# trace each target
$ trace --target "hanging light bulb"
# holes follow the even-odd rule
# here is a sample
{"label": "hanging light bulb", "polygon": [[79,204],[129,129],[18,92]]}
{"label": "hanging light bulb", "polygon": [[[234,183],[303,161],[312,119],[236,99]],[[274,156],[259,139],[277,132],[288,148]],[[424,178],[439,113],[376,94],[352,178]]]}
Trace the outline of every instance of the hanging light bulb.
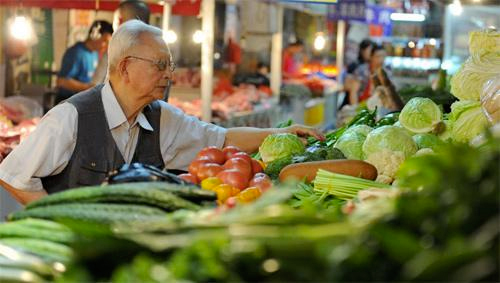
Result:
{"label": "hanging light bulb", "polygon": [[200,30],[196,30],[195,33],[194,33],[192,38],[195,43],[198,44],[202,43],[205,38],[205,37],[204,33]]}
{"label": "hanging light bulb", "polygon": [[318,33],[315,38],[313,43],[314,47],[315,50],[319,51],[324,49],[326,45],[326,39],[323,34],[324,33]]}
{"label": "hanging light bulb", "polygon": [[10,33],[13,38],[26,41],[30,40],[33,32],[31,23],[26,17],[22,16],[16,16],[10,26]]}
{"label": "hanging light bulb", "polygon": [[449,5],[450,11],[453,15],[458,16],[460,16],[462,14],[463,10],[463,8],[461,4],[460,0],[454,0],[452,4]]}
{"label": "hanging light bulb", "polygon": [[167,44],[171,44],[177,41],[177,35],[173,30],[169,30],[165,32],[163,37],[165,41]]}

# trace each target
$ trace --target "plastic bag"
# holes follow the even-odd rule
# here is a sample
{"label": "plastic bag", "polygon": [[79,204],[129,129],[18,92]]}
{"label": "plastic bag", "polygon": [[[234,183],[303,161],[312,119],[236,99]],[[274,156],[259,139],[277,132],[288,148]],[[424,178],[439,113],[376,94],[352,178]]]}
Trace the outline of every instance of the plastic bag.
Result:
{"label": "plastic bag", "polygon": [[496,76],[485,83],[483,87],[483,90],[481,94],[480,99],[483,111],[487,117],[489,121],[493,124],[500,122],[500,76]]}

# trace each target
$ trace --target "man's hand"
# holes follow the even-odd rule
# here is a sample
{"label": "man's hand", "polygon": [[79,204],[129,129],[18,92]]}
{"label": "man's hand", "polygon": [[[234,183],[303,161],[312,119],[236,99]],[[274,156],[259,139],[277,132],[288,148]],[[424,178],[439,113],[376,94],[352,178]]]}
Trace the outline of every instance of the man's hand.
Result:
{"label": "man's hand", "polygon": [[14,198],[20,203],[23,205],[25,205],[31,202],[39,199],[47,195],[48,194],[44,191],[31,192],[27,191],[20,190],[13,187],[7,183],[0,179],[0,186],[6,189],[11,195]]}
{"label": "man's hand", "polygon": [[307,143],[308,142],[304,139],[310,136],[314,137],[318,140],[323,141],[325,140],[325,136],[317,129],[315,128],[297,124],[295,124],[286,128],[276,129],[278,133],[289,133],[294,134],[298,136],[302,139],[302,141]]}

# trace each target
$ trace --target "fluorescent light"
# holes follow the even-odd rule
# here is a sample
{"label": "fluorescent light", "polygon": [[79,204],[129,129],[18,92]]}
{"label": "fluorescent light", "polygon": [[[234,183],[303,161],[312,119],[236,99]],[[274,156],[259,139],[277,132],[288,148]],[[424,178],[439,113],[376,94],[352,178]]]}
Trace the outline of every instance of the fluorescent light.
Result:
{"label": "fluorescent light", "polygon": [[204,33],[200,30],[196,30],[198,31],[194,31],[196,32],[194,33],[192,38],[195,43],[198,44],[202,43],[205,38],[205,37]]}
{"label": "fluorescent light", "polygon": [[12,37],[16,39],[23,40],[28,40],[31,38],[32,32],[32,27],[30,22],[26,17],[22,16],[16,16],[14,20],[10,26],[10,32]]}
{"label": "fluorescent light", "polygon": [[390,18],[393,21],[402,21],[417,22],[421,22],[425,21],[426,18],[425,15],[421,14],[405,13],[391,13]]}
{"label": "fluorescent light", "polygon": [[463,12],[463,8],[460,1],[458,0],[454,0],[452,4],[449,5],[450,10],[451,14],[455,15],[456,16],[460,16],[462,13]]}
{"label": "fluorescent light", "polygon": [[177,35],[174,31],[170,30],[169,30],[165,32],[163,38],[164,36],[164,40],[169,44],[171,44],[177,41]]}
{"label": "fluorescent light", "polygon": [[319,51],[324,49],[326,45],[326,40],[322,33],[318,33],[314,40],[314,48]]}

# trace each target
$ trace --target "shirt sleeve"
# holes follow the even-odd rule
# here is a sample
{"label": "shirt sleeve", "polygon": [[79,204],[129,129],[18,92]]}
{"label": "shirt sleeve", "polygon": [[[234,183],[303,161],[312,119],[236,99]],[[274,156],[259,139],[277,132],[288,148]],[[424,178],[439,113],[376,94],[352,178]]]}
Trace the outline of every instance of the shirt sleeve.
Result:
{"label": "shirt sleeve", "polygon": [[76,139],[78,115],[74,106],[68,103],[64,103],[55,107],[42,118],[34,131],[13,150],[0,165],[0,179],[17,189],[28,191],[40,191],[44,189],[40,178],[60,173],[67,165],[76,145]]}
{"label": "shirt sleeve", "polygon": [[162,102],[162,110],[160,126],[160,145],[165,165],[167,169],[175,169],[186,170],[190,163],[196,156],[201,149],[208,146],[215,146],[219,148],[223,147],[227,130],[216,125],[203,122],[192,116],[188,116],[178,109],[168,104]]}
{"label": "shirt sleeve", "polygon": [[77,78],[80,63],[78,62],[80,61],[79,54],[76,48],[71,48],[67,50],[66,51],[63,57],[60,70],[58,76],[62,78]]}

